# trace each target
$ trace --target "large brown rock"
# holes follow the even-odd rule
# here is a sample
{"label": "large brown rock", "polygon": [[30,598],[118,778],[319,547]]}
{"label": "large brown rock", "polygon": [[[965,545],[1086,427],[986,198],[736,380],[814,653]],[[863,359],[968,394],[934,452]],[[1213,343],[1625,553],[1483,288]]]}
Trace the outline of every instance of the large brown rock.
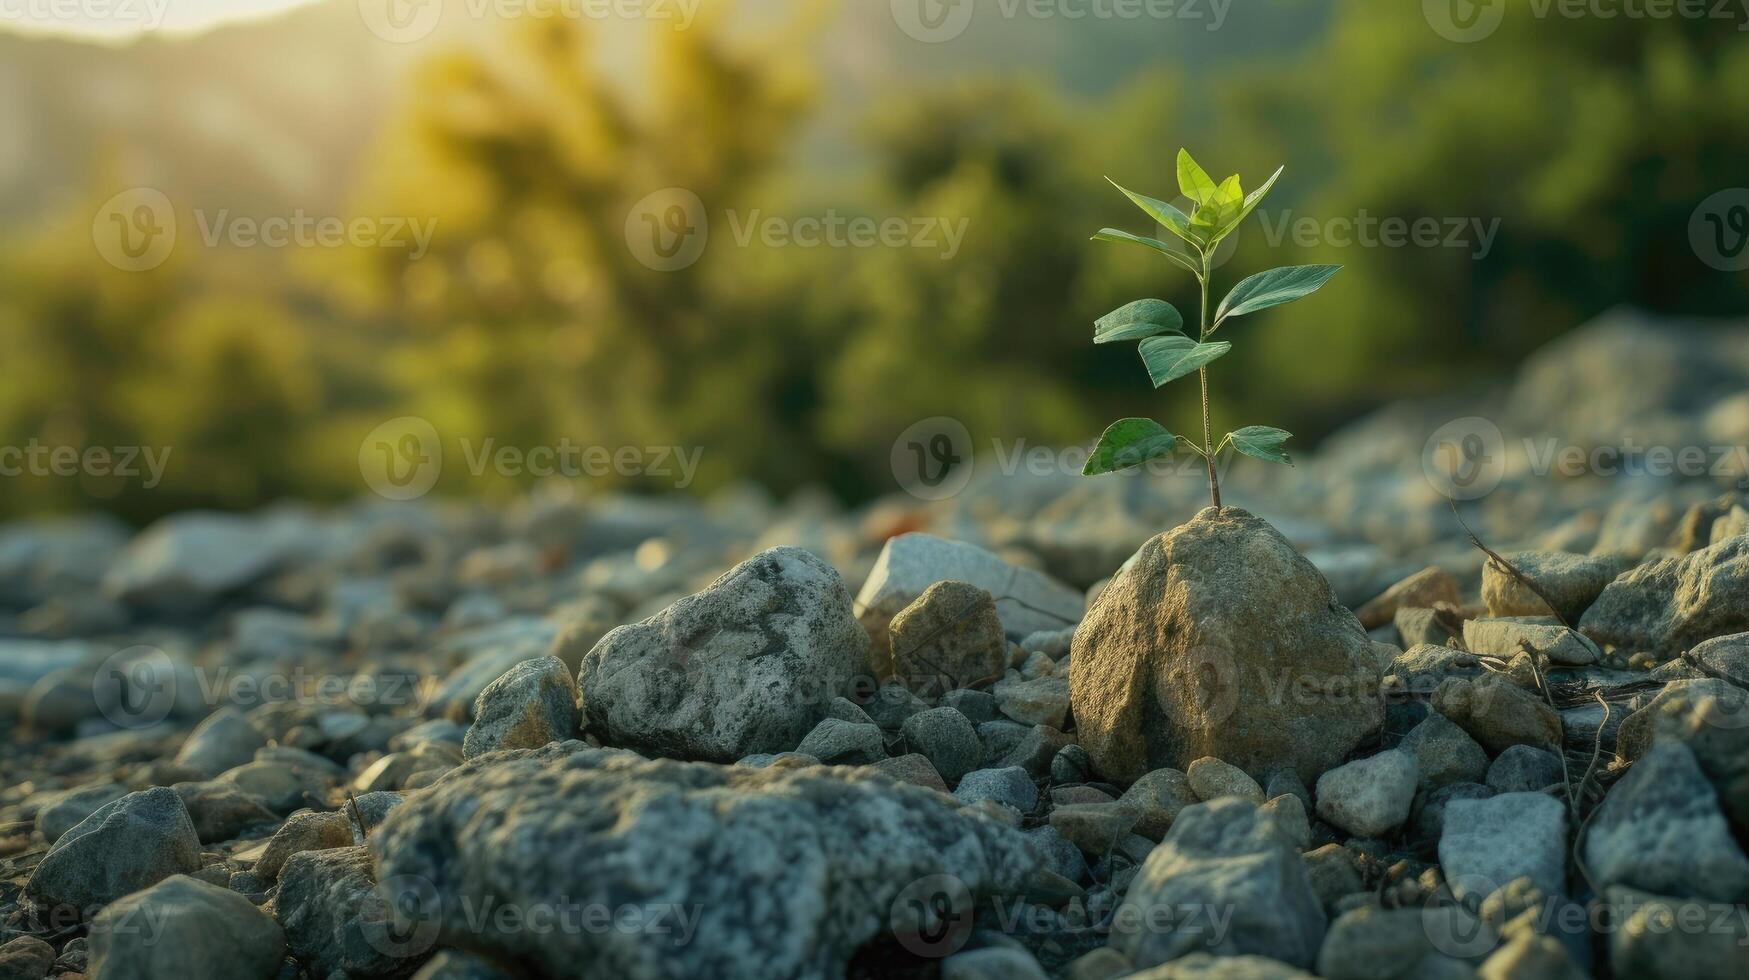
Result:
{"label": "large brown rock", "polygon": [[1161,766],[1183,770],[1191,761],[1211,755],[1257,775],[1288,764],[1308,783],[1339,763],[1383,721],[1383,707],[1378,695],[1380,667],[1367,635],[1354,615],[1337,602],[1327,581],[1271,525],[1243,510],[1207,508],[1186,524],[1150,540],[1100,594],[1074,635],[1070,665],[1072,708],[1082,743],[1103,776],[1126,784]]}

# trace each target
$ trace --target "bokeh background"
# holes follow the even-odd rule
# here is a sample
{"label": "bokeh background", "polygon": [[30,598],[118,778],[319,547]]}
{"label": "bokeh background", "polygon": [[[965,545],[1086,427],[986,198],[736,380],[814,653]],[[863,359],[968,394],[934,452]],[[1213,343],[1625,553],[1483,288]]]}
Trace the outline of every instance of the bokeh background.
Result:
{"label": "bokeh background", "polygon": [[[1191,428],[1195,386],[1152,391],[1130,345],[1092,346],[1090,321],[1130,299],[1155,295],[1194,310],[1194,282],[1146,250],[1088,241],[1102,225],[1151,232],[1104,178],[1171,199],[1175,150],[1187,145],[1217,177],[1237,171],[1251,188],[1284,162],[1287,172],[1218,274],[1217,291],[1269,265],[1336,261],[1347,269],[1315,298],[1229,327],[1236,350],[1215,366],[1216,430],[1260,422],[1294,430],[1302,449],[1387,400],[1497,385],[1527,353],[1618,304],[1684,316],[1749,313],[1749,280],[1704,241],[1707,202],[1749,180],[1749,11],[1726,17],[1564,17],[1531,0],[1050,0],[618,0],[252,0],[53,5],[19,0],[0,22],[0,445],[171,447],[161,484],[104,476],[6,478],[0,516],[105,508],[137,522],[187,507],[248,508],[287,498],[342,500],[361,495],[360,442],[387,419],[415,415],[445,435],[502,444],[700,447],[697,493],[751,478],[780,494],[817,486],[850,501],[894,490],[893,441],[918,419],[951,415],[981,441],[1084,446],[1114,417],[1144,413]],[[430,241],[241,244],[213,226],[296,216],[432,229]],[[797,220],[834,216],[964,228],[958,245],[805,246]],[[1370,244],[1339,229],[1369,219],[1437,220],[1438,244]],[[170,247],[135,263],[111,236],[165,226],[134,223],[143,200],[174,215]],[[440,492],[489,496],[519,493],[529,477],[446,467]],[[653,260],[642,234],[697,235],[676,269]],[[672,479],[608,477],[633,489],[672,490]],[[667,226],[675,200],[697,200],[682,226]],[[743,233],[770,218],[790,237]]]}

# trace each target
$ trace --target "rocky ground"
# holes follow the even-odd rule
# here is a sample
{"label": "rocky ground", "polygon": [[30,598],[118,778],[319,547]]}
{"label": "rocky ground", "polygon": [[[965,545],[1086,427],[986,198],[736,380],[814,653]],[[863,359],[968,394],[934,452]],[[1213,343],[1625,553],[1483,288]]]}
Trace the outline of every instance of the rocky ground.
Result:
{"label": "rocky ground", "polygon": [[[809,494],[780,504],[743,489],[703,501],[538,495],[507,508],[432,502],[171,517],[137,534],[99,518],[0,527],[0,980],[13,978],[984,977],[1597,977],[1742,978],[1749,963],[1749,505],[1739,447],[1749,445],[1749,332],[1652,322],[1620,312],[1544,350],[1511,383],[1457,402],[1397,405],[1351,427],[1294,470],[1234,467],[1225,510],[1200,509],[1198,473],[1081,479],[1069,465],[1004,469],[985,454],[965,491],[934,504],[901,494],[850,512]],[[1471,463],[1455,512],[1432,465],[1449,442]],[[1707,455],[1701,472],[1663,472],[1656,460],[1694,446]]]}

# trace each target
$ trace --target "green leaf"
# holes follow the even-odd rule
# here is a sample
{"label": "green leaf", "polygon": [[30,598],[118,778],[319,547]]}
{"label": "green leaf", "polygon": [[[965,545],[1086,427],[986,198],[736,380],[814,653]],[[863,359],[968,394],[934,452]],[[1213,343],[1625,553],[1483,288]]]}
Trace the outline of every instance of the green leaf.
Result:
{"label": "green leaf", "polygon": [[1173,452],[1178,438],[1155,422],[1144,418],[1126,418],[1113,423],[1105,430],[1083,468],[1083,475],[1095,475],[1117,471],[1138,465]]}
{"label": "green leaf", "polygon": [[1200,244],[1192,236],[1189,217],[1171,204],[1143,195],[1132,192],[1106,177],[1108,181],[1157,222],[1177,237],[1193,244]]}
{"label": "green leaf", "polygon": [[1182,334],[1183,316],[1170,304],[1158,299],[1141,299],[1128,304],[1096,320],[1094,340],[1096,344],[1145,338],[1164,333]]}
{"label": "green leaf", "polygon": [[1316,291],[1342,267],[1334,265],[1307,265],[1276,268],[1249,277],[1238,284],[1218,306],[1214,327],[1229,317],[1243,315],[1294,301]]}
{"label": "green leaf", "polygon": [[1200,269],[1194,260],[1189,256],[1156,239],[1134,235],[1118,229],[1104,228],[1091,237],[1094,241],[1126,242],[1143,245],[1161,253],[1181,267],[1200,277]]}
{"label": "green leaf", "polygon": [[1233,175],[1221,184],[1208,201],[1198,207],[1192,217],[1192,230],[1203,236],[1210,246],[1219,241],[1225,231],[1236,225],[1236,220],[1242,207],[1243,196],[1238,175]]}
{"label": "green leaf", "polygon": [[1191,156],[1186,149],[1181,148],[1177,156],[1176,169],[1179,186],[1182,193],[1200,206],[1207,203],[1218,192],[1215,182]]}
{"label": "green leaf", "polygon": [[1195,371],[1228,352],[1232,344],[1225,342],[1199,343],[1183,336],[1167,336],[1144,339],[1140,345],[1140,353],[1156,388]]}
{"label": "green leaf", "polygon": [[1228,434],[1227,438],[1240,453],[1267,461],[1292,465],[1291,457],[1281,448],[1292,435],[1284,430],[1265,426],[1249,426]]}
{"label": "green leaf", "polygon": [[[1285,170],[1284,164],[1259,188],[1245,197],[1242,207],[1233,223],[1234,228],[1245,219],[1261,202],[1268,193]],[[1230,228],[1222,231],[1223,236]]]}

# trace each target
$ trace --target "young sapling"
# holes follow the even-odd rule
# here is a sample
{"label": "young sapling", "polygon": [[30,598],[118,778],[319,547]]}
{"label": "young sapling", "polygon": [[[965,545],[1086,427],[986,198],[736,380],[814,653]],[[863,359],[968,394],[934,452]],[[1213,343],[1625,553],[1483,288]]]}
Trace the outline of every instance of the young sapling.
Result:
{"label": "young sapling", "polygon": [[1212,257],[1218,245],[1259,205],[1286,167],[1280,168],[1262,186],[1247,196],[1236,174],[1217,184],[1183,148],[1176,159],[1179,188],[1193,205],[1189,216],[1171,204],[1111,184],[1189,248],[1178,249],[1162,241],[1106,227],[1093,236],[1093,240],[1134,243],[1151,248],[1196,277],[1201,291],[1200,317],[1195,340],[1185,333],[1184,318],[1170,303],[1157,299],[1139,299],[1095,320],[1095,344],[1137,339],[1142,360],[1156,388],[1196,371],[1201,385],[1203,442],[1174,434],[1150,418],[1125,418],[1111,424],[1101,436],[1083,469],[1084,476],[1117,472],[1172,453],[1181,446],[1204,457],[1212,502],[1218,510],[1221,500],[1215,461],[1229,443],[1242,455],[1292,465],[1283,447],[1291,433],[1269,426],[1247,426],[1226,434],[1218,445],[1213,443],[1207,365],[1231,350],[1231,343],[1209,339],[1231,318],[1291,302],[1317,290],[1342,267],[1333,265],[1310,265],[1275,268],[1243,279],[1210,314],[1209,302]]}

